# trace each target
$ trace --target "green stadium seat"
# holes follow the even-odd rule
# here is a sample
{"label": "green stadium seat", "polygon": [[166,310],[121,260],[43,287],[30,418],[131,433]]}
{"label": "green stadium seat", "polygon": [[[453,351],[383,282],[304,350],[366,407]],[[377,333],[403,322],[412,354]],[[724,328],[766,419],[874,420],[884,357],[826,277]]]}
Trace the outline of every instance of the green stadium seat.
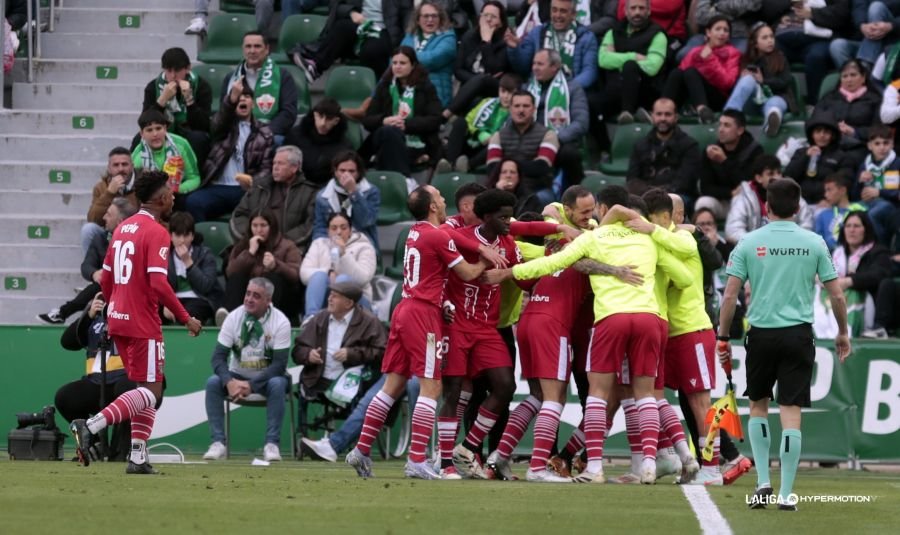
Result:
{"label": "green stadium seat", "polygon": [[329,73],[325,88],[325,95],[338,101],[343,108],[356,108],[368,97],[373,94],[376,83],[376,76],[372,70],[363,66],[350,66],[343,65],[334,67]]}
{"label": "green stadium seat", "polygon": [[651,124],[634,124],[618,126],[615,131],[610,154],[611,160],[607,163],[601,163],[600,170],[606,174],[623,175],[627,172],[630,157],[634,144],[641,138],[646,136],[652,128]]}
{"label": "green stadium seat", "polygon": [[282,68],[290,74],[297,88],[297,111],[298,115],[305,115],[311,108],[310,93],[306,77],[301,69],[294,65],[281,65]]}
{"label": "green stadium seat", "polygon": [[795,121],[782,124],[777,137],[769,137],[762,134],[756,137],[757,142],[763,147],[765,153],[774,155],[782,144],[790,137],[806,139],[805,123],[800,121]]}
{"label": "green stadium seat", "polygon": [[290,16],[283,22],[279,36],[278,43],[278,50],[273,52],[272,56],[274,61],[281,63],[291,63],[291,59],[287,55],[290,50],[294,48],[297,44],[307,44],[315,42],[321,33],[327,20],[326,16],[311,14],[297,14]]}
{"label": "green stadium seat", "polygon": [[233,66],[221,64],[196,64],[191,66],[191,70],[210,84],[212,92],[212,104],[211,108],[213,113],[217,112],[220,106],[222,96],[221,93],[222,82],[227,75],[233,70]]}
{"label": "green stadium seat", "polygon": [[409,226],[400,232],[394,246],[393,255],[393,265],[385,269],[384,274],[391,278],[402,280],[403,276],[403,269],[405,250],[405,245],[409,232]]}
{"label": "green stadium seat", "polygon": [[460,173],[444,173],[433,176],[431,180],[431,185],[438,189],[445,200],[447,205],[446,211],[448,215],[456,215],[457,209],[454,202],[456,190],[462,185],[468,183],[474,182],[478,179],[476,175]]}
{"label": "green stadium seat", "polygon": [[590,191],[595,195],[603,188],[610,185],[616,185],[625,186],[626,180],[624,176],[614,176],[594,171],[588,171],[585,176],[580,185]]}
{"label": "green stadium seat", "polygon": [[255,16],[246,14],[233,14],[223,13],[210,18],[207,34],[206,46],[197,56],[198,60],[205,63],[213,63],[236,64],[242,61],[242,39],[244,34],[249,31],[255,31],[257,27]]}
{"label": "green stadium seat", "polygon": [[217,221],[207,221],[195,223],[195,233],[203,235],[203,244],[210,248],[213,253],[217,268],[217,272],[221,272],[223,263],[222,252],[227,248],[233,244],[229,228],[229,223]]}
{"label": "green stadium seat", "polygon": [[351,120],[347,121],[348,128],[345,137],[345,139],[349,141],[353,149],[357,151],[362,144],[362,128],[359,122]]}
{"label": "green stadium seat", "polygon": [[377,225],[389,225],[399,222],[413,220],[407,208],[408,191],[405,177],[399,173],[388,171],[369,170],[365,177],[380,190],[381,198],[381,203],[377,220]]}
{"label": "green stadium seat", "polygon": [[837,87],[840,79],[840,73],[834,72],[827,75],[823,80],[820,86],[819,91],[818,99],[821,100],[823,96]]}
{"label": "green stadium seat", "polygon": [[718,126],[713,124],[692,124],[690,125],[679,125],[683,131],[695,140],[696,140],[701,151],[705,150],[705,147],[716,142]]}
{"label": "green stadium seat", "polygon": [[252,0],[220,0],[220,11],[231,13],[255,14],[255,8]]}

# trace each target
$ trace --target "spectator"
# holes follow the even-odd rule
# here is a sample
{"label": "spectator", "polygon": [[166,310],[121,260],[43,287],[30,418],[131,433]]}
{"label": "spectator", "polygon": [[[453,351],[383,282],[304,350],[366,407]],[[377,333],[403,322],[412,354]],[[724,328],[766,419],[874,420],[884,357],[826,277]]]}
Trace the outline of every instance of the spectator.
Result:
{"label": "spectator", "polygon": [[635,144],[630,157],[629,166],[626,176],[626,185],[631,193],[642,195],[647,189],[658,187],[679,195],[686,200],[686,204],[691,205],[696,198],[696,185],[700,167],[700,151],[696,141],[678,127],[678,116],[674,102],[667,98],[660,98],[653,104],[652,113],[653,130]]}
{"label": "spectator", "polygon": [[680,105],[687,100],[695,109],[702,123],[712,123],[714,119],[714,111],[722,108],[738,77],[741,52],[728,42],[731,28],[729,19],[721,15],[710,18],[705,30],[705,44],[692,49],[669,75],[662,94]]}
{"label": "spectator", "polygon": [[296,146],[304,156],[302,171],[307,180],[320,187],[326,183],[332,176],[332,160],[338,154],[352,148],[346,137],[348,120],[341,112],[341,105],[331,97],[325,97],[313,107],[311,114],[304,115],[299,124],[290,130],[286,138],[286,144]]}
{"label": "spectator", "polygon": [[777,45],[785,54],[789,63],[803,63],[806,82],[806,103],[816,104],[821,84],[825,76],[834,68],[829,51],[829,44],[832,37],[848,35],[853,31],[848,22],[850,18],[850,0],[824,0],[824,7],[811,7],[809,2],[796,2],[791,4],[791,11],[780,19],[775,31]]}
{"label": "spectator", "polygon": [[344,213],[336,212],[327,217],[328,236],[314,240],[307,254],[300,265],[300,280],[306,287],[306,294],[304,319],[311,317],[324,306],[328,294],[327,290],[332,284],[350,282],[361,289],[364,307],[370,309],[373,296],[371,282],[375,274],[377,263],[377,251],[365,236],[353,229],[349,218]]}
{"label": "spectator", "polygon": [[568,81],[563,73],[561,56],[555,49],[542,49],[533,55],[532,75],[526,89],[534,96],[537,107],[536,121],[556,132],[559,143],[556,165],[564,174],[563,189],[569,185],[580,183],[584,176],[582,164],[581,145],[589,127],[590,115],[586,96],[582,88]]}
{"label": "spectator", "polygon": [[763,132],[770,137],[776,137],[784,115],[790,107],[796,108],[792,87],[793,83],[789,65],[783,53],[775,48],[774,31],[765,23],[759,22],[751,30],[748,47],[741,61],[742,73],[724,108],[753,113],[761,111],[764,117]]}
{"label": "spectator", "polygon": [[839,87],[827,93],[816,105],[815,111],[831,111],[842,135],[840,144],[854,167],[862,163],[866,154],[866,143],[869,127],[880,123],[880,109],[882,98],[880,90],[868,80],[868,73],[858,60],[850,60],[841,66]]}
{"label": "spectator", "polygon": [[[897,30],[900,23],[900,5],[890,1],[852,0],[852,16],[855,27],[859,28],[861,35],[856,35],[862,40],[835,39],[830,43],[829,50],[835,65],[842,65],[847,61],[855,57],[859,60],[866,69],[870,71],[885,47],[897,41]],[[891,12],[897,10],[897,15]]]}
{"label": "spectator", "polygon": [[[487,144],[491,136],[503,126],[509,117],[509,107],[512,94],[521,84],[521,80],[516,74],[508,73],[500,77],[498,96],[481,100],[465,117],[457,117],[453,122],[446,148],[446,158],[439,161],[437,167],[437,173],[448,172],[455,168],[457,172],[466,173],[472,168],[481,167],[486,162]],[[487,8],[492,7],[488,3]]]}
{"label": "spectator", "polygon": [[[292,356],[295,363],[303,366],[300,381],[301,398],[305,400],[324,399],[324,395],[333,382],[341,376],[347,369],[358,366],[370,367],[371,371],[377,373],[386,346],[386,335],[383,325],[373,314],[359,305],[363,293],[360,287],[352,282],[332,282],[327,297],[327,308],[316,313],[305,323],[295,341]],[[363,382],[359,387],[367,389],[371,383]]]}
{"label": "spectator", "polygon": [[822,205],[824,198],[824,178],[842,170],[849,172],[853,169],[853,165],[848,159],[846,155],[840,148],[841,134],[832,113],[818,110],[806,122],[806,133],[809,147],[797,149],[794,153],[784,172],[785,176],[791,177],[799,183],[802,190],[803,197],[810,205]]}
{"label": "spectator", "polygon": [[[209,9],[210,0],[194,0],[195,14],[185,32],[188,35],[201,35],[207,32],[208,25],[207,21]],[[274,0],[253,0],[254,10],[258,32],[266,32],[271,25],[274,14]]]}
{"label": "spectator", "polygon": [[226,284],[224,306],[216,311],[216,323],[220,326],[227,312],[236,310],[247,290],[248,283],[252,278],[263,277],[274,283],[274,293],[270,293],[270,298],[275,307],[292,317],[299,297],[299,269],[302,255],[293,242],[281,235],[278,219],[271,209],[263,209],[254,214],[249,223],[246,236],[233,246],[226,270]]}
{"label": "spectator", "polygon": [[[650,6],[649,19],[663,29],[669,42],[669,50],[676,50],[682,47],[687,39],[687,28],[686,23],[688,2],[681,0],[654,0]],[[621,20],[626,17],[627,0],[615,1],[617,5],[617,14],[616,19]]]}
{"label": "spectator", "polygon": [[650,122],[650,116],[642,106],[649,107],[656,97],[662,84],[661,77],[667,54],[667,38],[664,29],[651,20],[650,0],[625,0],[625,18],[617,23],[605,36],[600,45],[599,63],[600,71],[605,79],[605,91],[592,93],[592,98],[596,95],[606,95],[602,104],[594,104],[594,109],[601,108],[610,116],[618,115],[617,124],[627,124],[633,122],[636,117],[643,122]]}
{"label": "spectator", "polygon": [[858,195],[854,195],[867,204],[869,217],[875,228],[876,234],[882,243],[888,244],[893,236],[900,207],[900,163],[893,149],[893,134],[887,126],[877,125],[870,128],[868,146],[869,152],[859,170]]}
{"label": "spectator", "polygon": [[[581,7],[590,8],[585,11],[576,8],[576,19],[578,23],[587,26],[594,33],[598,40],[616,23],[616,5],[619,0],[590,0],[587,4],[581,3]],[[522,23],[532,5],[537,3],[538,9],[538,17],[541,22],[551,21],[551,0],[508,0],[507,5],[508,12],[516,11],[515,23],[518,27]],[[473,4],[477,7],[482,0],[473,0]]]}
{"label": "spectator", "polygon": [[876,72],[881,66],[882,78],[886,83],[880,110],[880,118],[883,124],[891,126],[895,134],[895,146],[900,135],[900,90],[900,64],[897,60],[900,56],[900,43],[894,45],[884,54],[879,59],[879,63],[884,65],[876,65]]}
{"label": "spectator", "polygon": [[363,121],[363,125],[371,133],[372,149],[379,169],[398,172],[408,177],[412,174],[414,165],[434,166],[440,157],[442,148],[438,133],[441,123],[442,105],[434,86],[429,80],[427,72],[419,62],[415,51],[407,46],[401,46],[393,53],[391,70],[386,71],[376,89]]}
{"label": "spectator", "polygon": [[185,199],[185,209],[199,222],[231,214],[246,192],[254,183],[262,181],[271,172],[274,154],[274,137],[269,127],[253,117],[253,91],[243,84],[234,84],[213,120],[213,146],[204,167],[204,177],[199,188]]}
{"label": "spectator", "polygon": [[489,142],[487,159],[488,173],[492,174],[502,161],[509,159],[515,160],[518,167],[520,180],[520,199],[536,193],[539,204],[545,205],[556,200],[551,188],[553,178],[551,174],[559,146],[559,142],[555,132],[535,120],[535,96],[525,90],[517,90],[511,98],[510,119],[501,129],[492,136]]}
{"label": "spectator", "polygon": [[866,338],[874,338],[883,339],[889,336],[896,336],[896,330],[898,326],[898,311],[900,311],[900,284],[897,277],[900,272],[900,253],[891,255],[891,263],[894,277],[889,276],[882,279],[879,284],[875,299],[875,314],[873,327],[863,331],[860,336]]}
{"label": "spectator", "polygon": [[278,219],[279,228],[283,229],[284,237],[294,243],[302,254],[311,242],[315,201],[315,197],[319,189],[305,178],[301,170],[303,157],[301,152],[295,146],[284,146],[277,149],[273,161],[271,177],[265,176],[259,181],[254,181],[253,185],[240,201],[233,213],[230,224],[230,231],[235,242],[246,236],[245,232],[249,229],[249,216],[265,209],[271,210]]}
{"label": "spectator", "polygon": [[[68,351],[77,351],[86,350],[86,373],[80,379],[63,385],[56,391],[54,405],[64,419],[69,422],[76,419],[85,419],[100,412],[106,402],[137,386],[127,378],[122,360],[114,343],[108,338],[104,340],[101,333],[105,332],[105,317],[103,313],[105,301],[98,289],[79,318],[65,329],[60,340],[61,346]],[[130,450],[130,423],[125,421],[115,427],[108,457],[109,461],[121,461],[126,459]],[[105,359],[105,389],[102,385],[104,384],[100,359]],[[105,399],[100,393],[105,390]]]}
{"label": "spectator", "polygon": [[136,196],[133,190],[135,174],[130,151],[123,147],[115,147],[109,153],[106,171],[94,187],[92,193],[92,201],[87,213],[87,221],[81,228],[81,242],[82,252],[86,253],[95,235],[105,235],[107,231],[104,227],[106,212],[113,200],[120,197],[126,197],[134,207],[138,205]]}
{"label": "spectator", "polygon": [[[217,269],[214,254],[208,247],[202,244],[204,236],[195,234],[194,220],[188,212],[177,212],[172,214],[169,223],[169,230],[172,242],[172,249],[169,258],[168,281],[176,296],[191,316],[196,318],[204,324],[211,319],[223,296],[223,291],[217,279]],[[174,317],[171,311],[163,306],[162,315],[167,321],[174,323]]]}
{"label": "spectator", "polygon": [[325,26],[316,43],[311,47],[299,46],[289,53],[294,64],[303,68],[308,80],[314,81],[327,71],[336,60],[358,58],[361,64],[373,70],[377,77],[388,65],[392,50],[399,46],[404,34],[403,25],[412,6],[412,0],[337,0],[332,2]]}
{"label": "spectator", "polygon": [[272,297],[276,290],[269,278],[252,278],[247,286],[242,305],[236,308],[224,318],[212,356],[213,375],[206,382],[206,410],[212,439],[212,443],[203,458],[209,460],[220,460],[226,457],[224,403],[226,396],[232,400],[241,400],[253,393],[265,395],[266,399],[266,433],[264,451],[264,461],[281,461],[279,448],[286,395],[290,382],[284,375],[291,343],[291,328],[288,319],[273,303]]}
{"label": "spectator", "polygon": [[5,4],[5,14],[7,22],[10,24],[12,30],[15,31],[22,29],[27,21],[27,0],[4,0]]}
{"label": "spectator", "polygon": [[368,239],[377,252],[379,249],[377,219],[380,203],[380,191],[365,178],[365,167],[361,158],[354,151],[346,151],[337,155],[332,162],[332,177],[321,191],[316,195],[312,240],[327,237],[329,233],[327,221],[332,213],[344,213],[352,223],[352,227]]}
{"label": "spectator", "polygon": [[[715,215],[708,207],[695,210],[693,217],[693,225],[706,236],[709,243],[713,244],[721,259],[727,259],[733,247],[718,232]],[[716,291],[716,277],[721,268],[712,269],[704,267],[703,278],[704,295],[707,313],[714,325],[718,323],[718,312],[719,306]]]}
{"label": "spectator", "polygon": [[473,27],[463,35],[455,62],[454,73],[461,85],[449,105],[442,113],[446,120],[452,115],[465,116],[480,99],[494,97],[500,87],[499,79],[510,70],[504,37],[508,29],[506,11],[502,2],[495,0],[489,0],[481,7],[477,27]]}
{"label": "spectator", "polygon": [[212,90],[208,82],[191,71],[191,64],[187,53],[183,48],[168,48],[161,57],[162,72],[145,87],[142,111],[154,109],[164,113],[169,122],[169,131],[187,139],[196,156],[199,166],[203,167],[210,149],[209,135],[212,98]]}
{"label": "spectator", "polygon": [[746,121],[742,112],[726,109],[719,118],[718,139],[717,143],[706,147],[701,161],[700,176],[700,196],[695,205],[695,210],[704,207],[711,208],[719,220],[724,220],[727,214],[730,200],[739,190],[741,183],[752,178],[752,164],[763,152],[762,148],[745,129]]}
{"label": "spectator", "polygon": [[138,121],[141,131],[141,142],[132,153],[132,161],[135,167],[148,171],[157,170],[165,172],[170,178],[170,189],[179,196],[179,203],[183,202],[184,196],[197,189],[200,184],[200,176],[196,157],[188,141],[179,135],[168,133],[168,121],[162,112],[151,108],[141,114]]}
{"label": "spectator", "polygon": [[253,117],[268,126],[274,135],[275,146],[281,146],[286,135],[293,125],[297,116],[298,91],[290,74],[275,63],[269,55],[269,47],[262,33],[250,31],[243,36],[242,47],[244,60],[223,80],[221,91],[224,100],[231,94],[230,89],[233,84],[240,83],[251,89],[254,96]]}
{"label": "spectator", "polygon": [[[747,234],[759,228],[768,223],[768,207],[766,199],[766,191],[771,181],[781,179],[780,161],[775,156],[764,154],[757,157],[752,164],[752,180],[741,183],[737,194],[733,196],[727,216],[725,229],[726,238],[729,243],[736,244]],[[813,230],[813,212],[801,197],[799,211],[794,217],[797,224],[808,230]]]}
{"label": "spectator", "polygon": [[36,317],[48,324],[62,324],[71,315],[86,308],[94,297],[100,290],[99,283],[111,233],[124,220],[137,212],[136,205],[127,197],[115,197],[110,203],[103,216],[104,227],[102,232],[94,235],[87,249],[80,268],[82,276],[89,284],[80,291],[76,297],[47,313],[40,314]]}
{"label": "spectator", "polygon": [[426,69],[430,80],[435,87],[443,108],[449,105],[453,95],[453,84],[452,80],[456,55],[456,34],[452,30],[450,20],[446,10],[439,4],[430,0],[425,0],[419,4],[400,45],[409,47],[415,51],[417,61]]}
{"label": "spectator", "polygon": [[[865,303],[867,294],[876,299],[881,281],[891,276],[891,257],[887,248],[877,243],[875,229],[866,212],[853,211],[847,215],[841,228],[838,240],[839,246],[832,253],[833,263],[838,276],[838,285],[844,290],[848,303],[848,308]],[[865,327],[862,313],[857,313],[855,318],[849,318],[852,337],[862,333]]]}
{"label": "spectator", "polygon": [[848,193],[851,185],[850,179],[841,171],[827,176],[824,181],[824,200],[829,204],[829,208],[822,210],[816,215],[814,229],[824,240],[830,251],[834,250],[838,245],[837,241],[846,216],[850,211],[866,211],[866,206],[850,202]]}
{"label": "spectator", "polygon": [[751,26],[759,20],[758,12],[763,6],[763,0],[692,0],[689,10],[687,24],[695,34],[679,50],[676,59],[681,62],[690,52],[708,42],[700,32],[702,28],[710,29],[716,21],[724,19],[729,21],[729,35],[725,36],[725,40],[741,51],[746,49]]}
{"label": "spectator", "polygon": [[522,213],[529,212],[540,212],[544,206],[536,194],[526,190],[520,177],[519,168],[517,161],[512,159],[504,159],[493,169],[488,178],[488,187],[494,188],[512,193],[516,196],[517,202],[514,208],[514,216],[519,217]]}

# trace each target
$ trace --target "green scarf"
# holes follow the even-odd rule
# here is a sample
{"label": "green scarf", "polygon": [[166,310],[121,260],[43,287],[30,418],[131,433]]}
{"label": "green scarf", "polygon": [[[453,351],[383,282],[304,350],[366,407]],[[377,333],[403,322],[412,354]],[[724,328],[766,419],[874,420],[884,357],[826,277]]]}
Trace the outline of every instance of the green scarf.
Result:
{"label": "green scarf", "polygon": [[422,30],[417,30],[414,39],[414,50],[418,53],[425,49],[430,41],[436,34],[432,34],[426,37],[421,31]]}
{"label": "green scarf", "polygon": [[576,0],[576,23],[586,26],[590,26],[591,22],[591,0]]}
{"label": "green scarf", "polygon": [[[279,109],[278,100],[280,95],[281,77],[281,70],[273,61],[271,57],[267,57],[259,71],[254,89],[254,102],[253,117],[265,123],[270,122],[277,114]],[[234,72],[228,85],[229,89],[241,75],[246,77],[246,65],[243,61]]]}
{"label": "green scarf", "polygon": [[499,97],[485,99],[480,102],[473,111],[472,118],[468,126],[469,137],[468,144],[473,147],[478,147],[482,145],[481,140],[473,136],[481,136],[482,133],[489,135],[497,132],[509,116],[509,111],[501,106]]}
{"label": "green scarf", "polygon": [[765,84],[757,83],[755,94],[754,92],[753,102],[759,105],[763,105],[766,101],[774,95],[770,87]]}
{"label": "green scarf", "polygon": [[[410,118],[414,116],[414,104],[415,88],[412,86],[407,86],[401,95],[398,88],[396,79],[394,79],[390,86],[390,92],[392,100],[392,115],[399,115],[405,119]],[[421,149],[425,147],[424,143],[417,135],[406,135],[406,142],[408,147],[416,149]]]}
{"label": "green scarf", "polygon": [[378,38],[380,35],[382,28],[371,21],[367,20],[361,25],[357,27],[357,35],[354,47],[354,54],[358,57],[365,41],[369,39]]}
{"label": "green scarf", "polygon": [[886,54],[886,60],[883,78],[886,83],[894,80],[898,78],[897,73],[895,73],[895,69],[897,66],[897,61],[900,56],[900,42],[890,47]]}
{"label": "green scarf", "polygon": [[[141,156],[142,168],[145,170],[162,170],[157,164],[153,156],[153,151],[146,141],[142,140],[141,143]],[[170,134],[167,134],[165,144],[162,149],[165,151],[165,158],[164,162],[168,162],[172,158],[181,156]]]}
{"label": "green scarf", "polygon": [[572,76],[574,65],[574,55],[577,38],[577,23],[573,22],[569,29],[565,30],[561,38],[551,25],[547,24],[543,48],[557,50],[562,58],[563,70],[567,76]]}
{"label": "green scarf", "polygon": [[[168,119],[174,126],[178,126],[187,122],[187,104],[182,93],[178,91],[175,98],[169,100],[166,105],[165,112]],[[196,98],[197,94],[198,80],[198,76],[192,72],[187,72],[187,81],[189,82],[192,94]],[[160,73],[156,85],[156,98],[158,99],[168,82],[165,79],[165,73]]]}
{"label": "green scarf", "polygon": [[245,314],[241,324],[241,330],[240,347],[235,349],[236,354],[240,353],[241,348],[249,346],[256,346],[259,342],[260,338],[264,338],[264,331],[263,324],[268,320],[271,310],[270,306],[261,320],[250,314]]}
{"label": "green scarf", "polygon": [[[569,107],[569,88],[564,74],[561,69],[551,82],[547,92],[544,108],[544,122],[545,126],[555,131],[569,125],[571,119]],[[528,90],[534,97],[536,102],[540,103],[541,97],[541,84],[533,77],[529,80]]]}

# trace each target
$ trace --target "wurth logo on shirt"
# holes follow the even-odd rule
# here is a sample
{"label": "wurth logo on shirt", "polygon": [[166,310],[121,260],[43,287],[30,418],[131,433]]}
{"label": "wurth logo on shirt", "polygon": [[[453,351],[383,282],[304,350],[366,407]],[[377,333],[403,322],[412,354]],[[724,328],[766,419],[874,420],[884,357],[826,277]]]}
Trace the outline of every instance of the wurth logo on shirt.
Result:
{"label": "wurth logo on shirt", "polygon": [[765,257],[767,254],[767,247],[763,246],[761,246],[756,248],[756,253],[758,257]]}

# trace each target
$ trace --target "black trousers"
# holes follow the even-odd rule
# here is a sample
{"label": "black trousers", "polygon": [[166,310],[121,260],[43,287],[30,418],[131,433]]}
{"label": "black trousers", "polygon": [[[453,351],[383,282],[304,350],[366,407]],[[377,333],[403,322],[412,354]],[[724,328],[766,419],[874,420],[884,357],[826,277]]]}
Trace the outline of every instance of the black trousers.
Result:
{"label": "black trousers", "polygon": [[[55,396],[55,405],[60,414],[66,421],[70,422],[75,419],[86,419],[102,410],[100,395],[100,384],[90,381],[86,376],[78,380],[65,384],[58,389]],[[114,426],[110,444],[109,460],[122,460],[127,456],[130,450],[130,425],[127,421]],[[119,381],[107,385],[105,403],[108,404],[124,393],[135,388],[136,384],[123,377]]]}
{"label": "black trousers", "polygon": [[96,282],[92,282],[86,286],[71,300],[63,304],[60,308],[60,315],[63,319],[67,318],[73,314],[84,310],[91,302],[96,294],[101,291],[100,285]]}
{"label": "black trousers", "polygon": [[464,117],[457,117],[452,124],[447,144],[445,148],[446,157],[452,164],[460,155],[465,155],[470,159],[469,168],[472,169],[479,167],[485,163],[487,150],[486,146],[473,147],[468,144],[468,125]]}
{"label": "black trousers", "polygon": [[[330,29],[327,35],[321,36],[318,42],[318,48],[313,58],[316,64],[317,69],[321,74],[339,59],[345,59],[355,57],[354,51],[357,35],[357,25],[349,19],[343,19],[335,22]],[[380,77],[387,67],[392,49],[389,35],[386,31],[382,31],[379,37],[367,39],[363,44],[358,56],[361,63],[375,72],[376,78]]]}
{"label": "black trousers", "polygon": [[663,96],[672,99],[679,107],[688,102],[696,107],[703,105],[715,110],[719,110],[723,108],[727,98],[716,88],[710,84],[694,67],[686,70],[676,69],[671,71],[664,87]]}
{"label": "black trousers", "polygon": [[[398,172],[407,177],[412,175],[414,162],[422,155],[427,153],[427,148],[419,149],[413,149],[407,146],[404,132],[394,126],[381,126],[368,139],[372,140],[371,148],[376,160],[377,169],[381,170]],[[433,158],[428,165],[433,167],[437,162]]]}
{"label": "black trousers", "polygon": [[447,108],[455,115],[463,115],[467,113],[478,103],[480,99],[498,96],[499,86],[499,79],[489,74],[480,74],[471,78],[460,86],[456,94],[451,101]]}
{"label": "black trousers", "polygon": [[584,172],[579,144],[576,142],[562,143],[557,153],[555,167],[563,172],[563,192],[568,186],[580,184],[584,176]]}
{"label": "black trousers", "polygon": [[[190,316],[197,318],[203,325],[214,316],[214,310],[208,301],[202,298],[179,298],[179,300]],[[164,324],[173,324],[166,319],[160,314]]]}
{"label": "black trousers", "polygon": [[875,326],[884,328],[890,330],[895,329],[898,325],[898,315],[896,311],[897,307],[900,306],[900,286],[894,278],[888,277],[881,281],[878,288],[875,301]]}
{"label": "black trousers", "polygon": [[604,70],[606,85],[603,93],[607,95],[604,110],[611,117],[622,111],[627,111],[633,114],[640,105],[649,110],[659,94],[657,77],[652,77],[643,72],[635,61],[627,61],[621,71]]}

